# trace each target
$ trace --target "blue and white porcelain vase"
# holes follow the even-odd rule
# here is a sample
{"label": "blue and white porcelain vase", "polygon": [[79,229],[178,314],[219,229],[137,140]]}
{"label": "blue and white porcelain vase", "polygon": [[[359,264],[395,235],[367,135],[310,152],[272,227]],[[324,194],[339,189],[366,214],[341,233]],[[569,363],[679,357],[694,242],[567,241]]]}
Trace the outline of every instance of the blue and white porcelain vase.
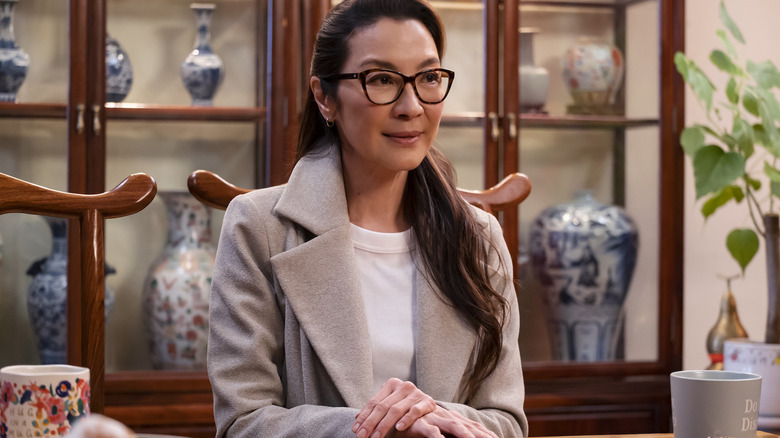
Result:
{"label": "blue and white porcelain vase", "polygon": [[543,297],[548,313],[548,321],[555,360],[602,361],[615,359],[620,330],[621,314],[636,262],[638,246],[638,233],[635,224],[622,208],[596,202],[588,191],[578,192],[573,202],[549,207],[539,214],[532,224],[529,244],[532,269],[537,281],[544,293]]}
{"label": "blue and white porcelain vase", "polygon": [[160,257],[151,267],[143,291],[143,301],[144,319],[152,364],[155,369],[205,369],[208,337],[208,314],[212,275],[216,251],[211,238],[211,209],[193,198],[189,192],[164,191],[158,193],[165,203],[168,219],[168,239]]}
{"label": "blue and white porcelain vase", "polygon": [[223,63],[219,56],[213,53],[210,42],[211,38],[210,30],[212,14],[216,5],[212,3],[193,3],[190,7],[196,13],[197,33],[195,40],[194,48],[181,65],[181,73],[182,81],[192,97],[192,106],[212,106],[215,93],[222,81],[224,74]]}
{"label": "blue and white porcelain vase", "polygon": [[28,54],[16,45],[13,26],[13,10],[18,0],[0,0],[0,102],[16,102],[17,98],[17,93],[26,77],[30,62],[30,58]]}
{"label": "blue and white porcelain vase", "polygon": [[116,40],[107,34],[106,39],[106,102],[120,102],[124,100],[131,88],[133,80],[133,72],[131,63],[129,57]]}
{"label": "blue and white porcelain vase", "polygon": [[[66,364],[67,339],[67,220],[62,218],[46,217],[45,221],[49,224],[52,234],[52,250],[49,256],[34,262],[28,269],[27,274],[33,277],[29,289],[27,302],[29,318],[36,335],[41,364]],[[114,294],[112,289],[106,286],[105,291],[105,316],[107,320],[114,302]],[[105,269],[105,275],[112,274],[116,271],[106,264]]]}

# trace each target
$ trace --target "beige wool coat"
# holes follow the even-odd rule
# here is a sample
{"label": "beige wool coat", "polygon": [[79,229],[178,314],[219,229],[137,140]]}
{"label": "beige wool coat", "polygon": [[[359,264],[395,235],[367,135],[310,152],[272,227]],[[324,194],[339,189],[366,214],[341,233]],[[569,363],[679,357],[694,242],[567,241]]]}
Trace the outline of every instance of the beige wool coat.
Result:
{"label": "beige wool coat", "polygon": [[[323,152],[312,154],[299,161],[286,185],[257,190],[235,198],[226,211],[219,243],[211,293],[208,373],[213,390],[217,436],[266,437],[353,437],[351,426],[358,411],[372,396],[372,358],[370,338],[359,283],[344,191],[339,148],[325,145]],[[527,436],[527,422],[523,410],[524,388],[518,344],[519,317],[516,295],[511,279],[509,255],[496,218],[474,208],[474,212],[500,250],[490,254],[490,265],[498,267],[501,258],[504,270],[495,272],[494,283],[511,305],[504,328],[503,349],[496,370],[484,381],[470,405],[464,405],[464,387],[475,348],[475,332],[419,274],[417,298],[416,385],[445,408],[481,422],[502,437]]]}

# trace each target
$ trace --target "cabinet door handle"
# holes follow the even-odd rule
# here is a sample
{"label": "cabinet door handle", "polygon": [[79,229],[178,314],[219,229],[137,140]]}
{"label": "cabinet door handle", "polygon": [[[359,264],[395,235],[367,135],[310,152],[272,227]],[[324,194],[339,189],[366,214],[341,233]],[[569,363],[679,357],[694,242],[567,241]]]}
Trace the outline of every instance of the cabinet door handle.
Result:
{"label": "cabinet door handle", "polygon": [[509,131],[509,137],[513,140],[517,138],[518,131],[517,130],[517,118],[515,113],[510,113],[506,116],[508,117]]}
{"label": "cabinet door handle", "polygon": [[491,123],[491,133],[493,141],[498,141],[500,137],[500,133],[497,113],[493,112],[488,113],[488,117]]}
{"label": "cabinet door handle", "polygon": [[99,105],[95,104],[93,106],[92,104],[93,118],[93,129],[94,135],[100,135],[102,127],[101,128],[100,118],[100,114],[101,108]]}
{"label": "cabinet door handle", "polygon": [[78,134],[82,134],[84,130],[84,117],[85,105],[83,104],[78,104],[76,107],[77,114],[76,119],[76,131]]}

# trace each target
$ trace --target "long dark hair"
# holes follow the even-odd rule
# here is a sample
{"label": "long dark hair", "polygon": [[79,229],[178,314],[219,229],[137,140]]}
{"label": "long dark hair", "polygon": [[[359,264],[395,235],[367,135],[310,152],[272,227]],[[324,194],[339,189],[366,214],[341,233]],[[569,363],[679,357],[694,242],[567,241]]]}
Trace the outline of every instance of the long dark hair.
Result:
{"label": "long dark hair", "polygon": [[[437,148],[432,147],[420,165],[409,172],[403,201],[406,218],[411,224],[417,242],[437,242],[437,245],[417,244],[426,274],[456,310],[477,331],[478,347],[466,388],[466,400],[472,399],[481,383],[496,367],[502,347],[502,328],[506,314],[507,302],[490,282],[491,272],[487,259],[492,243],[483,228],[476,220],[465,201],[457,193],[452,165]],[[433,38],[440,60],[444,51],[444,30],[438,14],[423,0],[346,0],[338,5],[327,15],[317,36],[312,58],[311,75],[321,77],[338,74],[349,54],[349,38],[357,31],[371,25],[384,18],[417,20],[425,26]],[[335,127],[328,127],[320,113],[311,88],[308,93],[302,114],[296,161],[316,149],[319,144],[329,143],[340,144]],[[337,83],[321,82],[323,94],[335,98]]]}

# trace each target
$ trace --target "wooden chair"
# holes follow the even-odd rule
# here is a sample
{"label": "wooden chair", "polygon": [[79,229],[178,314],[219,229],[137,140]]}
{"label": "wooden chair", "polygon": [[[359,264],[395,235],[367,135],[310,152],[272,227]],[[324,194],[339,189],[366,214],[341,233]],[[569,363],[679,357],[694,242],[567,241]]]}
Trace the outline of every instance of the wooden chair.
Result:
{"label": "wooden chair", "polygon": [[157,189],[155,179],[145,174],[132,174],[110,191],[99,194],[77,194],[57,191],[0,173],[0,214],[11,212],[79,219],[80,276],[75,277],[79,282],[71,282],[74,276],[69,274],[67,314],[68,324],[68,346],[67,357],[70,364],[89,368],[91,392],[90,407],[92,412],[102,413],[104,406],[105,341],[104,294],[105,288],[104,257],[104,219],[121,217],[139,212],[154,199]]}
{"label": "wooden chair", "polygon": [[[530,194],[531,185],[527,176],[520,173],[512,173],[493,187],[483,190],[473,190],[457,189],[462,197],[468,202],[488,212],[493,213],[518,205]],[[249,192],[252,189],[240,188],[228,182],[215,173],[205,170],[197,170],[188,177],[188,188],[192,195],[201,202],[211,207],[224,210],[235,196]]]}

